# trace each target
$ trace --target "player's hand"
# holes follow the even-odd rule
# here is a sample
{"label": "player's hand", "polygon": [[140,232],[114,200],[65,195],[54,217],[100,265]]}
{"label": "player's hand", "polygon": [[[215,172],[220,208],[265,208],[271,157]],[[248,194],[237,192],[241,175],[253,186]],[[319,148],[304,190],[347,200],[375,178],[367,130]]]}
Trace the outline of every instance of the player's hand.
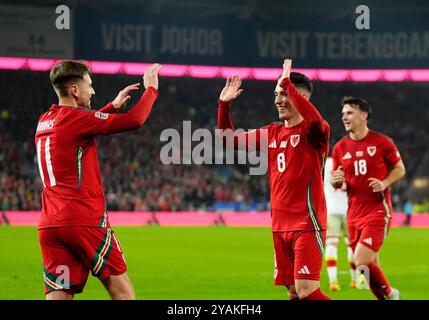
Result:
{"label": "player's hand", "polygon": [[240,89],[241,83],[242,83],[242,79],[237,75],[233,75],[232,77],[227,78],[226,84],[220,94],[219,99],[225,102],[228,102],[236,99],[243,91],[243,89]]}
{"label": "player's hand", "polygon": [[140,83],[136,83],[131,85],[130,85],[120,91],[116,98],[112,101],[112,103],[115,109],[119,109],[126,106],[127,103],[130,99],[131,98],[129,94],[131,91],[138,90],[140,85]]}
{"label": "player's hand", "polygon": [[281,76],[278,81],[279,85],[281,83],[283,79],[291,77],[290,76],[291,68],[292,64],[292,60],[290,59],[284,59],[283,68]]}
{"label": "player's hand", "polygon": [[374,192],[383,192],[386,188],[386,187],[383,181],[380,180],[375,178],[369,178],[368,180],[370,181],[369,186],[372,190]]}
{"label": "player's hand", "polygon": [[331,182],[332,185],[336,188],[340,188],[343,184],[345,180],[345,174],[342,166],[340,166],[334,171],[333,172]]}
{"label": "player's hand", "polygon": [[158,89],[158,75],[159,69],[162,67],[157,63],[150,65],[146,70],[145,70],[143,78],[143,82],[145,89],[146,89],[151,86],[155,88],[156,89]]}

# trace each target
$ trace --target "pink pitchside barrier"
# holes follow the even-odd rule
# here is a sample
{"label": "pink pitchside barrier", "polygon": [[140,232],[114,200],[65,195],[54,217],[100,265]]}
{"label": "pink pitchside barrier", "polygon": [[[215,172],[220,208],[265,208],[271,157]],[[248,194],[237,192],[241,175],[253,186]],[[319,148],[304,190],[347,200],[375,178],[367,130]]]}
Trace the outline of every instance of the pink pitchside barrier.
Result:
{"label": "pink pitchside barrier", "polygon": [[[271,224],[270,212],[226,212],[221,214],[214,212],[158,212],[154,213],[150,212],[109,212],[109,220],[112,226],[141,226],[154,224],[162,226],[209,226],[218,225],[256,227],[269,227]],[[0,211],[0,223],[5,224],[5,218],[9,221],[11,225],[22,226],[37,226],[40,214],[40,211],[6,211],[3,217]],[[411,220],[411,227],[422,228],[429,228],[429,213],[424,214],[414,214]],[[398,212],[393,214],[392,223],[393,227],[401,226],[405,219],[405,213]]]}
{"label": "pink pitchside barrier", "polygon": [[[348,69],[292,69],[295,71],[304,73],[312,80],[341,82],[342,81],[367,82],[380,81],[390,81],[395,82],[400,81],[429,82],[429,69],[366,69],[362,70]],[[277,80],[281,72],[281,68],[250,68],[223,66],[178,65],[163,64],[160,72],[160,76],[175,77],[212,78],[221,77],[225,78],[237,73],[243,78],[249,78],[259,80]],[[113,74],[122,73],[134,75],[142,75],[148,64],[142,63],[122,62],[100,61],[87,61],[94,73],[109,74]],[[48,71],[57,60],[21,57],[8,57],[0,56],[0,70],[13,70],[26,69],[36,71]]]}

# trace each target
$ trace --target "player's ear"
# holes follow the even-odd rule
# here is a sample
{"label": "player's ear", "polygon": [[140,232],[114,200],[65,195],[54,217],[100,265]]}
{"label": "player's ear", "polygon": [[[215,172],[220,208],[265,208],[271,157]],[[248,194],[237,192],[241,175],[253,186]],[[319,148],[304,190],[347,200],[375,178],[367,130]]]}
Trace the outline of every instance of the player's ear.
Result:
{"label": "player's ear", "polygon": [[74,97],[74,98],[78,99],[79,95],[79,88],[77,84],[73,84],[69,87],[68,91],[70,96]]}

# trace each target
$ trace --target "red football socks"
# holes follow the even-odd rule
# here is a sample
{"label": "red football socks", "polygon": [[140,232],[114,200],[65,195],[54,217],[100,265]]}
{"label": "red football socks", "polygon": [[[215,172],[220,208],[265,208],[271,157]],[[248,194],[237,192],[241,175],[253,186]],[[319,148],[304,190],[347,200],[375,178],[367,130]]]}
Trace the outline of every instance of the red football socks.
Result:
{"label": "red football socks", "polygon": [[335,260],[330,260],[326,261],[327,268],[328,267],[336,267],[337,265],[337,261]]}
{"label": "red football socks", "polygon": [[391,292],[391,288],[382,270],[377,264],[373,262],[373,263],[369,264],[368,266],[370,274],[369,275],[369,282],[370,288],[373,293],[379,300],[384,300],[385,298],[384,297],[389,295]]}
{"label": "red football socks", "polygon": [[321,291],[320,288],[318,288],[315,290],[309,295],[299,300],[332,300],[332,299]]}

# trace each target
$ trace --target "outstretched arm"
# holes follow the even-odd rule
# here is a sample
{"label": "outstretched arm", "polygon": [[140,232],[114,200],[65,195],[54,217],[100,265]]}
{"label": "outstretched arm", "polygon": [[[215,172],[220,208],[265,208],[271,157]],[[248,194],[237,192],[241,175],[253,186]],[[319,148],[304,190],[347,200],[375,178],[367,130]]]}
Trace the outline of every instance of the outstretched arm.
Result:
{"label": "outstretched arm", "polygon": [[225,86],[221,92],[218,103],[218,128],[224,130],[224,145],[228,146],[225,139],[228,139],[228,134],[231,134],[230,139],[234,139],[234,150],[245,150],[252,151],[261,149],[260,143],[261,144],[262,135],[267,134],[266,130],[261,129],[250,131],[251,132],[236,133],[231,118],[231,109],[232,103],[244,90],[240,88],[242,80],[238,75],[235,75],[230,78],[228,78]]}
{"label": "outstretched arm", "polygon": [[[91,110],[84,110],[77,108],[73,109],[73,112],[68,123],[76,132],[77,136],[88,137],[102,135],[127,131],[139,128],[146,120],[158,95],[158,78],[159,64],[153,64],[144,72],[144,85],[146,89],[138,102],[125,114],[110,114],[106,112]],[[114,107],[112,102],[100,110],[107,110]],[[122,101],[127,101],[130,99],[125,97]]]}
{"label": "outstretched arm", "polygon": [[242,82],[241,78],[237,75],[227,78],[226,84],[220,94],[218,104],[218,128],[223,130],[230,129],[234,132],[234,129],[230,114],[232,103],[238,96],[240,96],[243,91],[240,87]]}
{"label": "outstretched arm", "polygon": [[[158,72],[160,68],[160,64],[153,64],[145,71],[143,79],[144,81],[144,86],[146,89],[141,98],[126,114],[114,115],[110,125],[108,126],[106,134],[127,131],[135,129],[143,125],[149,115],[153,105],[158,95]],[[119,93],[115,100],[112,103],[113,107],[118,106],[118,108],[123,106],[130,100],[129,92],[138,89],[139,84],[134,84],[127,87]]]}
{"label": "outstretched arm", "polygon": [[135,83],[126,87],[118,93],[117,97],[111,102],[110,102],[105,106],[97,111],[101,112],[106,113],[112,114],[110,113],[114,113],[119,109],[124,108],[130,99],[131,99],[130,92],[139,89],[140,83]]}
{"label": "outstretched arm", "polygon": [[117,109],[114,106],[112,102],[110,102],[103,107],[98,110],[99,112],[113,114],[111,113],[115,113]]}

